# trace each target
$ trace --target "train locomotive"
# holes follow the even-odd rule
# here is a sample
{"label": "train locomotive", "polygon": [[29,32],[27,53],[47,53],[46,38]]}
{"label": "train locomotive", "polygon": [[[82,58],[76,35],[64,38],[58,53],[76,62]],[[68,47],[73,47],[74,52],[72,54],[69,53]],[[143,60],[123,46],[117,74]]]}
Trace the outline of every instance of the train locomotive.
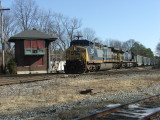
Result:
{"label": "train locomotive", "polygon": [[156,64],[156,61],[153,59],[145,57],[139,55],[135,55],[132,53],[127,51],[125,52],[121,50],[112,47],[108,47],[104,45],[97,43],[92,42],[87,40],[74,40],[70,43],[70,47],[66,50],[66,63],[64,67],[65,73],[81,73],[97,71],[101,70],[105,70],[114,68],[117,69],[123,67],[132,67],[145,65],[149,65]]}

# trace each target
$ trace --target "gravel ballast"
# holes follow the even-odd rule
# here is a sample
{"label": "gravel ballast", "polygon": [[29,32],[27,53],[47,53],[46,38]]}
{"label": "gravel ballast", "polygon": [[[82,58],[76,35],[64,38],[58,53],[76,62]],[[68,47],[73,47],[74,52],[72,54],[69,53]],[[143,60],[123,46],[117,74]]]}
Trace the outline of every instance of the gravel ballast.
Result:
{"label": "gravel ballast", "polygon": [[[44,81],[22,84],[16,84],[12,85],[0,86],[1,93],[0,94],[0,110],[4,112],[0,112],[0,119],[10,120],[11,119],[22,119],[26,120],[31,119],[54,119],[58,120],[69,119],[73,119],[98,111],[105,109],[107,105],[112,104],[120,104],[134,100],[143,98],[148,96],[155,95],[160,93],[160,71],[158,70],[155,72],[144,72],[139,74],[135,73],[129,74],[97,75],[93,74],[89,75],[78,76],[74,78],[64,77],[65,78],[60,78]],[[78,92],[89,88],[99,91],[95,94],[85,94],[83,95]]]}

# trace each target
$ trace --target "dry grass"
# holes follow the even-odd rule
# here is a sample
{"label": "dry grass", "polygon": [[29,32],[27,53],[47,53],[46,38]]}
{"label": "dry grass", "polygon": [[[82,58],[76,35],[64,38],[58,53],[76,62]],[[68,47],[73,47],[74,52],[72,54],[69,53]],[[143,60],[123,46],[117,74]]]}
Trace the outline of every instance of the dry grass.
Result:
{"label": "dry grass", "polygon": [[79,94],[79,91],[91,88],[100,92],[97,94],[112,93],[113,93],[120,90],[125,91],[134,92],[138,92],[139,89],[146,89],[154,85],[155,84],[160,84],[160,80],[159,76],[150,76],[152,77],[135,78],[126,80],[122,78],[103,78],[91,80],[76,81],[72,81],[67,83],[63,83],[58,85],[54,85],[49,87],[47,86],[40,91],[37,90],[33,91],[32,95],[23,95],[11,96],[3,98],[0,98],[0,111],[1,111],[0,115],[6,115],[10,114],[19,113],[25,110],[30,110],[34,108],[51,106],[57,104],[65,103],[86,98],[91,96],[90,94],[84,95]]}

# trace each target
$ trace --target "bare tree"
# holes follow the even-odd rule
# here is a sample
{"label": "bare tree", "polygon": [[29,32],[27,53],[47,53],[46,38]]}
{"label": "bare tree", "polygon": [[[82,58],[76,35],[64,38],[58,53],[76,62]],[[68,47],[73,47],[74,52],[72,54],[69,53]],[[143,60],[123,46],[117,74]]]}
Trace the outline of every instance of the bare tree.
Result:
{"label": "bare tree", "polygon": [[58,41],[56,43],[59,48],[63,50],[64,50],[69,46],[70,42],[74,39],[74,35],[76,32],[81,26],[81,22],[79,19],[75,18],[71,19],[63,16],[64,15],[58,14],[54,14],[49,11],[50,12],[46,12],[42,10],[39,10],[34,0],[15,0],[13,7],[14,19],[17,26],[22,30],[31,29],[34,27],[35,27],[39,30],[51,35],[55,35],[58,37]]}
{"label": "bare tree", "polygon": [[13,17],[11,13],[12,12],[8,12],[4,14],[4,29],[5,27],[4,31],[5,35],[4,34],[5,40],[5,51],[7,56],[6,60],[8,61],[8,59],[13,58],[14,54],[14,50],[12,49],[14,49],[10,42],[8,42],[9,37],[10,37],[15,34],[17,30],[15,25],[14,22]]}
{"label": "bare tree", "polygon": [[70,19],[66,17],[62,19],[63,26],[65,27],[67,35],[69,39],[68,38],[69,41],[67,42],[70,42],[74,40],[74,36],[75,34],[81,26],[81,20],[80,20],[76,18]]}
{"label": "bare tree", "polygon": [[112,39],[108,39],[108,41],[106,38],[106,42],[107,46],[116,48],[121,49],[122,49],[122,42],[121,41]]}
{"label": "bare tree", "polygon": [[134,39],[131,39],[125,42],[123,42],[122,47],[122,49],[126,51],[130,51],[132,47],[133,47],[136,42]]}
{"label": "bare tree", "polygon": [[95,36],[95,31],[93,29],[89,28],[84,28],[83,33],[82,31],[83,38],[88,40],[91,41],[96,42],[97,38]]}
{"label": "bare tree", "polygon": [[56,35],[57,38],[58,36],[58,40],[53,44],[52,42],[52,49],[60,49],[64,51],[69,45],[70,43],[74,38],[74,34],[77,32],[81,25],[81,21],[75,18],[71,19],[64,16],[62,14],[56,13],[47,12],[41,11],[41,12],[38,18],[39,18],[39,20],[36,25],[38,29],[48,34],[52,35]]}
{"label": "bare tree", "polygon": [[38,19],[35,25],[35,28],[50,35],[54,35],[53,31],[54,27],[53,15],[52,15],[51,11],[45,12],[47,11],[41,10],[39,10],[37,17]]}
{"label": "bare tree", "polygon": [[[4,29],[4,39],[5,43],[4,41],[5,45],[4,43],[5,52],[5,56],[6,64],[9,59],[14,57],[14,50],[13,45],[10,45],[12,44],[8,42],[9,37],[10,37],[15,33],[16,29],[16,27],[14,23],[13,17],[10,11],[7,11],[3,13],[4,23],[3,21]],[[1,36],[1,31],[2,31],[0,26],[0,34]],[[0,49],[1,47],[1,42],[0,44]]]}
{"label": "bare tree", "polygon": [[54,16],[54,30],[53,28],[54,32],[58,38],[58,40],[56,42],[59,48],[63,50],[65,50],[67,47],[67,41],[66,34],[66,30],[64,26],[62,20],[63,22],[64,16],[61,14],[59,14],[55,13]]}
{"label": "bare tree", "polygon": [[56,43],[60,49],[64,50],[68,47],[69,47],[71,41],[74,40],[74,36],[81,26],[81,21],[76,18],[71,19],[62,15],[63,14],[54,13],[53,17],[54,16],[53,20],[54,22],[53,33],[58,37],[58,41],[57,39]]}
{"label": "bare tree", "polygon": [[5,37],[5,41],[7,41],[10,36],[14,35],[17,29],[15,23],[14,25],[13,14],[12,16],[11,12],[8,12],[4,14],[4,26],[5,30],[4,28]]}
{"label": "bare tree", "polygon": [[12,10],[13,10],[14,17],[15,21],[15,25],[16,23],[18,27],[19,26],[20,29],[23,30],[30,29],[35,26],[35,25],[38,20],[37,17],[38,19],[38,7],[35,2],[34,0],[15,0],[13,6]]}

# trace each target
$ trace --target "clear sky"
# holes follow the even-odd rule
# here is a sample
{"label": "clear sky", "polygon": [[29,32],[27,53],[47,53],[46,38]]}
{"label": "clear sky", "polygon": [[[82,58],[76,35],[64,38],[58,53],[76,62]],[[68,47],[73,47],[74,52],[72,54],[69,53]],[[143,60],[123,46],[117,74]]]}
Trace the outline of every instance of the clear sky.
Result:
{"label": "clear sky", "polygon": [[[134,39],[142,44],[147,48],[151,48],[155,54],[155,50],[156,46],[160,40],[160,0],[36,0],[38,6],[43,9],[47,10],[51,10],[54,12],[61,13],[65,16],[71,17],[69,18],[75,17],[82,20],[82,27],[85,28],[85,27],[93,29],[96,33],[96,37],[97,36],[103,40],[108,39],[116,39],[121,41],[125,41],[130,39]],[[15,0],[2,0],[3,7],[10,7],[11,3]]]}

